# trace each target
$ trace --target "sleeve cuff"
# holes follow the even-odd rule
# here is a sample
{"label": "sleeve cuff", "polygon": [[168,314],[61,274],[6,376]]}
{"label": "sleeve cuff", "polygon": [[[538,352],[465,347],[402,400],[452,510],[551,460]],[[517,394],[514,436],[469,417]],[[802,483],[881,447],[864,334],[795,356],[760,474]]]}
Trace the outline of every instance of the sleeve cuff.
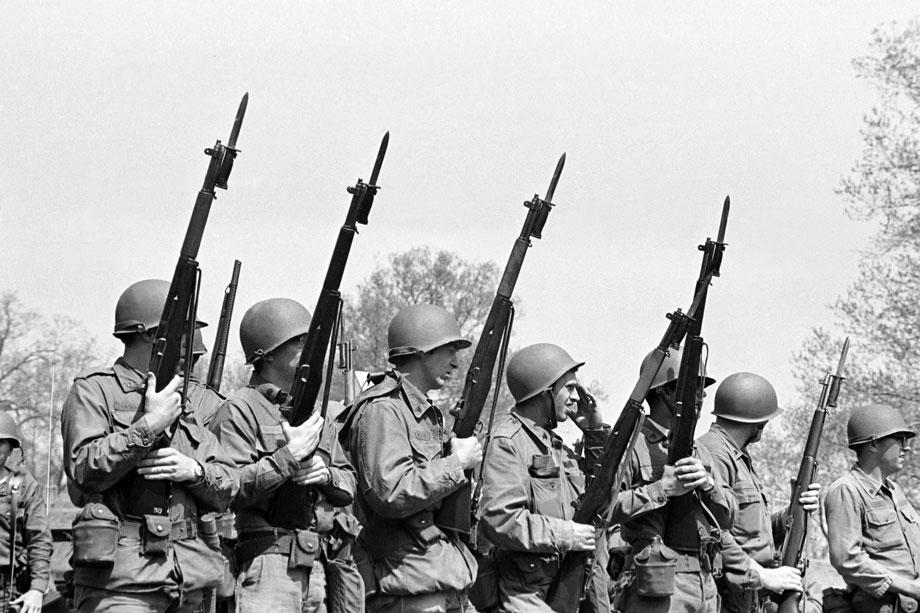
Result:
{"label": "sleeve cuff", "polygon": [[272,455],[279,470],[280,475],[285,478],[289,477],[301,467],[299,461],[294,458],[287,445],[278,448]]}
{"label": "sleeve cuff", "polygon": [[891,576],[886,576],[879,585],[874,588],[865,590],[872,595],[877,598],[881,599],[888,590],[891,585],[893,580]]}
{"label": "sleeve cuff", "polygon": [[132,445],[146,448],[152,446],[157,437],[153,432],[148,423],[145,416],[143,416],[129,427],[128,431],[129,440]]}
{"label": "sleeve cuff", "polygon": [[650,499],[659,506],[663,506],[668,502],[668,498],[664,491],[661,481],[656,481],[646,486],[646,492]]}
{"label": "sleeve cuff", "polygon": [[457,456],[453,455],[449,455],[442,458],[446,478],[455,484],[460,485],[467,482],[467,478]]}

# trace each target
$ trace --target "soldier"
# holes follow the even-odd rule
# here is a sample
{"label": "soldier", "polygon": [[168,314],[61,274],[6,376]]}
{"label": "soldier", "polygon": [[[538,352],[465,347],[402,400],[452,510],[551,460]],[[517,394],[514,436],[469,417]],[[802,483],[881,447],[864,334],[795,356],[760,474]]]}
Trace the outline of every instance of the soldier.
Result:
{"label": "soldier", "polygon": [[909,428],[899,410],[886,405],[874,404],[856,409],[851,413],[847,426],[848,446],[856,452],[856,463],[829,487],[825,499],[830,560],[847,584],[852,596],[852,606],[856,613],[899,612],[907,613],[917,611],[920,589],[920,517],[907,499],[902,489],[891,477],[903,468],[915,432]]}
{"label": "soldier", "polygon": [[[680,459],[673,465],[667,465],[669,434],[681,356],[681,352],[672,350],[665,360],[652,384],[646,400],[649,407],[649,416],[629,458],[623,488],[617,495],[611,512],[612,522],[621,524],[621,533],[632,552],[621,580],[632,579],[622,596],[625,611],[661,612],[670,611],[707,613],[718,610],[718,596],[713,574],[717,569],[720,549],[726,571],[736,573],[738,584],[747,587],[759,587],[757,570],[730,535],[726,526],[731,509],[721,483],[709,473],[713,462],[706,448],[697,447],[693,456]],[[697,491],[693,511],[700,542],[699,550],[676,551],[663,543],[668,516],[668,500],[693,491]],[[705,386],[715,381],[706,376]]]}
{"label": "soldier", "polygon": [[372,563],[374,572],[364,575],[370,594],[367,610],[374,612],[407,611],[475,611],[466,595],[477,574],[477,563],[468,549],[456,535],[443,531],[433,523],[440,501],[467,483],[464,471],[473,469],[481,460],[482,449],[475,437],[449,439],[442,412],[427,395],[445,386],[458,366],[456,352],[472,344],[463,338],[455,318],[443,308],[425,303],[404,308],[392,319],[388,331],[389,359],[395,366],[381,382],[359,395],[343,430],[358,474],[359,491],[357,512],[365,527],[360,540]]}
{"label": "soldier", "polygon": [[[761,480],[754,469],[747,447],[760,440],[767,422],[781,413],[774,388],[765,378],[752,373],[736,373],[727,377],[719,386],[715,396],[713,413],[717,421],[697,440],[713,456],[712,473],[723,484],[732,507],[731,534],[758,570],[763,589],[751,589],[751,585],[742,585],[738,573],[728,572],[717,582],[722,600],[722,612],[747,613],[760,610],[767,602],[767,591],[782,591],[779,586],[795,583],[801,585],[799,569],[789,567],[773,568],[777,543],[781,545],[785,536],[784,511],[769,514]],[[817,510],[820,484],[812,483],[798,500],[809,513]],[[820,611],[820,604],[811,600],[809,611]]]}
{"label": "soldier", "polygon": [[[13,449],[21,446],[21,437],[13,419],[8,413],[0,413],[0,508],[6,510],[0,514],[0,610],[7,611],[10,605],[17,606],[20,613],[38,613],[42,608],[43,596],[49,586],[51,577],[50,564],[52,549],[52,538],[46,515],[46,508],[39,483],[22,467],[12,469],[7,466],[7,461]],[[15,517],[15,535],[10,521]]]}
{"label": "soldier", "polygon": [[[291,427],[279,412],[294,381],[301,351],[310,325],[311,315],[300,303],[286,298],[273,298],[256,303],[243,316],[240,326],[240,339],[247,361],[253,368],[249,384],[235,392],[217,412],[211,427],[240,469],[240,490],[232,505],[238,537],[236,560],[239,569],[235,593],[237,609],[240,613],[255,611],[301,612],[307,597],[311,571],[321,546],[320,539],[330,534],[332,507],[349,504],[353,500],[356,477],[338,441],[334,425],[317,411],[299,427]],[[291,517],[278,513],[279,489],[290,481],[301,486],[312,486],[323,496],[312,505],[292,511]]]}
{"label": "soldier", "polygon": [[[585,362],[576,362],[563,348],[545,342],[522,348],[508,363],[507,384],[515,400],[514,408],[494,428],[483,471],[482,529],[494,548],[501,610],[514,612],[551,611],[545,600],[548,588],[558,570],[561,556],[569,551],[589,551],[595,549],[596,538],[594,526],[572,522],[577,500],[584,491],[585,477],[579,465],[582,461],[553,431],[557,424],[571,417],[584,434],[586,450],[596,450],[603,445],[609,431],[602,422],[596,403],[578,383],[576,372]],[[596,578],[588,596],[596,611],[608,611],[605,575]],[[603,573],[604,564],[594,566]]]}
{"label": "soldier", "polygon": [[[131,285],[118,300],[114,334],[124,345],[124,352],[112,367],[92,370],[76,378],[62,409],[64,464],[74,502],[86,505],[74,525],[74,569],[75,603],[80,611],[193,611],[201,602],[203,589],[217,583],[223,563],[220,552],[208,546],[199,535],[198,520],[201,513],[225,510],[236,489],[237,471],[214,437],[195,418],[195,397],[190,395],[184,413],[179,390],[182,378],[176,377],[158,393],[154,375],[146,372],[158,319],[164,303],[161,281],[149,280]],[[135,493],[166,483],[165,509],[156,495],[150,505]],[[175,424],[175,432],[171,438],[164,434]]]}

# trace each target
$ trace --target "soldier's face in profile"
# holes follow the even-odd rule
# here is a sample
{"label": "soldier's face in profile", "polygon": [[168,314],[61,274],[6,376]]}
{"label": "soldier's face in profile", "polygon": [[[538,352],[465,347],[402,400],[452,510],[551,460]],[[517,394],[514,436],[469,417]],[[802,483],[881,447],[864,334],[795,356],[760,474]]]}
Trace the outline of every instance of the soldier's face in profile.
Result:
{"label": "soldier's face in profile", "polygon": [[575,371],[569,371],[553,385],[554,410],[557,422],[565,422],[571,413],[573,417],[577,410],[577,404],[580,397],[577,389],[578,383]]}
{"label": "soldier's face in profile", "polygon": [[906,460],[906,456],[910,451],[910,445],[911,439],[902,434],[895,436],[890,436],[876,441],[879,457],[879,463],[883,471],[889,474],[899,471],[903,468]]}
{"label": "soldier's face in profile", "polygon": [[0,466],[5,465],[11,453],[13,446],[10,440],[4,439],[0,441]]}
{"label": "soldier's face in profile", "polygon": [[445,386],[451,379],[454,371],[459,365],[457,359],[458,347],[453,344],[441,346],[421,355],[420,361],[421,369],[421,374],[424,380],[419,382],[423,385],[427,385],[428,389],[439,389]]}

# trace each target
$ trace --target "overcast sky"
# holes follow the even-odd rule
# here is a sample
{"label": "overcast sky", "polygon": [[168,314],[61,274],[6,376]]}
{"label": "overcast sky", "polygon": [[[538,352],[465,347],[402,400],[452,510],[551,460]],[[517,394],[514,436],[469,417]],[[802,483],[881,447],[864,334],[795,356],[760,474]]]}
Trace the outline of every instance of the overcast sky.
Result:
{"label": "overcast sky", "polygon": [[517,289],[524,315],[516,321],[516,345],[555,341],[586,362],[585,376],[602,381],[618,410],[632,386],[641,357],[662,337],[666,312],[688,305],[699,266],[697,244],[716,232],[723,196],[733,197],[723,272],[711,290],[704,328],[714,377],[751,369],[774,382],[784,402],[795,392],[788,361],[813,326],[830,323],[828,307],[856,276],[856,261],[871,228],[847,219],[835,188],[863,147],[857,130],[876,93],[857,79],[850,61],[867,50],[874,26],[913,18],[917,3],[670,3],[653,9],[649,3],[441,2],[155,3],[6,2],[0,32],[0,131],[6,142],[0,157],[0,288],[16,290],[23,302],[46,313],[69,313],[115,352],[111,331],[115,301],[126,285],[146,277],[169,278],[207,162],[201,149],[227,137],[241,94],[251,92],[230,188],[214,203],[199,257],[204,273],[202,315],[215,323],[234,257],[243,261],[237,316],[257,300],[281,294],[313,307],[349,198],[344,187],[368,176],[380,138],[387,129],[392,135],[370,224],[356,239],[342,289],[350,290],[391,252],[425,244],[504,264],[524,217],[523,200],[545,191],[558,155],[569,155],[546,229],[527,256]]}

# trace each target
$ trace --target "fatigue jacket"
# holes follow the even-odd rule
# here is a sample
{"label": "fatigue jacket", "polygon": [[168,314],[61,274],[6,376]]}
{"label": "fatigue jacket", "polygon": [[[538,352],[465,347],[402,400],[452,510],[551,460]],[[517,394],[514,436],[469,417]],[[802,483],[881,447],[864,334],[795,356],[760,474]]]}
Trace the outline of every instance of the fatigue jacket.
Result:
{"label": "fatigue jacket", "polygon": [[358,474],[357,514],[365,527],[361,540],[373,561],[374,579],[380,593],[393,595],[420,594],[444,590],[465,590],[472,584],[477,572],[477,564],[466,546],[456,537],[445,533],[433,525],[433,514],[440,506],[440,501],[468,482],[457,456],[444,454],[449,437],[440,409],[397,371],[389,371],[382,382],[361,393],[345,421],[343,436]]}
{"label": "fatigue jacket", "polygon": [[777,545],[784,539],[785,531],[782,511],[770,514],[761,479],[754,469],[749,455],[739,447],[721,425],[713,424],[708,432],[699,438],[698,442],[709,450],[713,458],[712,472],[723,483],[732,512],[731,533],[746,554],[763,566],[769,567],[774,564]]}
{"label": "fatigue jacket", "polygon": [[29,473],[19,469],[13,471],[6,467],[0,467],[0,566],[8,569],[10,557],[12,502],[11,481],[15,475],[19,475],[21,482],[17,496],[17,507],[15,511],[17,519],[17,530],[15,536],[15,544],[17,555],[17,568],[24,564],[28,569],[28,589],[44,592],[50,583],[50,561],[53,545],[41,487]]}
{"label": "fatigue jacket", "polygon": [[188,402],[190,406],[194,408],[198,422],[207,429],[217,411],[226,399],[220,394],[199,381],[195,378],[191,378],[188,395]]}
{"label": "fatigue jacket", "polygon": [[[98,498],[124,523],[128,489],[122,480],[159,441],[148,425],[141,406],[146,385],[144,375],[119,358],[112,367],[92,370],[76,378],[62,409],[62,431],[64,450],[64,466],[73,496]],[[119,537],[115,563],[111,569],[76,567],[74,584],[123,592],[190,591],[217,584],[222,566],[220,551],[210,549],[198,535],[173,541],[166,557],[141,555],[140,535]],[[190,401],[169,444],[172,448],[197,461],[203,468],[203,477],[191,483],[172,483],[168,515],[173,524],[196,519],[205,512],[226,510],[237,488],[238,473],[233,463],[212,434],[197,422],[191,393]]]}
{"label": "fatigue jacket", "polygon": [[[668,454],[668,431],[649,419],[645,419],[642,433],[629,456],[623,482],[612,507],[612,523],[620,523],[622,536],[632,547],[634,553],[646,545],[656,536],[664,537],[667,518],[667,506],[668,498],[663,489],[661,481]],[[751,570],[750,559],[746,556],[726,526],[718,526],[723,567],[723,571],[737,573],[740,577],[739,582],[752,588],[760,589],[759,581]],[[715,517],[731,517],[731,503],[726,496],[722,482],[717,475],[711,475],[716,485],[707,492],[700,492],[700,500]],[[699,528],[705,533],[714,527],[700,504],[696,506],[695,514]],[[694,456],[699,458],[711,473],[713,459],[705,447],[697,446],[694,451]]]}
{"label": "fatigue jacket", "polygon": [[920,571],[920,516],[908,501],[899,485],[890,478],[880,483],[861,470],[856,464],[829,487],[825,499],[830,560],[847,584],[860,589],[879,599],[884,595],[895,576],[916,580]]}
{"label": "fatigue jacket", "polygon": [[[300,464],[290,452],[282,427],[283,418],[278,405],[271,402],[255,388],[267,382],[257,373],[253,373],[248,386],[237,390],[220,408],[212,421],[211,428],[232,459],[240,468],[240,488],[230,507],[236,511],[236,528],[240,534],[272,528],[269,513],[275,501],[278,488],[290,479],[294,472],[300,469]],[[334,424],[326,418],[317,451],[326,463],[332,477],[329,483],[316,487],[334,504],[340,506],[349,504],[353,500],[355,489],[355,474],[338,440]]]}

